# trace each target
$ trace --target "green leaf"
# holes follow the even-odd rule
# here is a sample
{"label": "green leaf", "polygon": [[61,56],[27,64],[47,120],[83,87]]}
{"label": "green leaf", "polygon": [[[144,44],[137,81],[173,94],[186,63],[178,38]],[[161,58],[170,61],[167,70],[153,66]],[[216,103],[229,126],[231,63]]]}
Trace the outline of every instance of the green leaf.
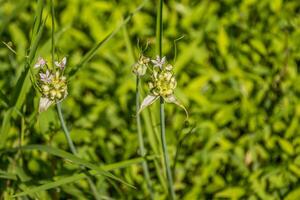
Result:
{"label": "green leaf", "polygon": [[292,155],[294,154],[294,148],[292,144],[287,140],[285,139],[279,138],[278,140],[279,144],[283,151],[285,151],[287,154]]}
{"label": "green leaf", "polygon": [[218,45],[218,47],[222,55],[226,55],[228,50],[229,43],[229,39],[227,34],[224,28],[225,27],[221,27],[218,33],[217,41]]}
{"label": "green leaf", "polygon": [[298,200],[300,196],[300,187],[298,188],[297,188],[288,193],[287,196],[283,199],[286,200]]}
{"label": "green leaf", "polygon": [[250,42],[251,46],[255,49],[260,53],[264,55],[267,53],[267,50],[264,44],[261,40],[256,39],[252,39]]}
{"label": "green leaf", "polygon": [[215,196],[217,198],[225,198],[238,199],[244,195],[245,193],[245,192],[244,188],[240,187],[229,187],[231,188],[227,188],[222,191],[217,193]]}
{"label": "green leaf", "polygon": [[297,165],[293,164],[289,164],[288,167],[290,171],[291,171],[299,177],[300,177],[300,169]]}

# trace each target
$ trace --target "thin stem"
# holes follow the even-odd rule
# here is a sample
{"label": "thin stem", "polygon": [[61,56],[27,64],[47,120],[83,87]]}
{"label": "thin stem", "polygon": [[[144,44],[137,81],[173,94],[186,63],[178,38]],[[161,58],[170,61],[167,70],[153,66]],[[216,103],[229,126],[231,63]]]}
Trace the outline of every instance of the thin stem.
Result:
{"label": "thin stem", "polygon": [[57,105],[57,110],[61,124],[63,130],[69,146],[71,151],[74,155],[77,155],[77,152],[75,147],[73,143],[69,132],[67,127],[66,126],[64,119],[62,114],[61,105],[60,103],[55,104]]}
{"label": "thin stem", "polygon": [[164,101],[162,97],[160,97],[160,116],[161,134],[161,138],[163,153],[166,171],[167,176],[168,184],[169,195],[172,200],[176,200],[175,193],[173,186],[173,180],[170,166],[169,159],[169,155],[168,155],[166,139],[165,132],[165,122],[164,105]]}
{"label": "thin stem", "polygon": [[[141,126],[141,122],[140,115],[138,111],[140,106],[139,98],[140,94],[139,87],[140,83],[140,79],[138,75],[137,74],[136,83],[136,114],[137,128],[139,144],[140,152],[141,156],[144,157],[146,156],[146,152],[145,151],[143,138]],[[150,195],[151,199],[154,199],[154,194],[152,188],[152,182],[151,182],[149,170],[148,165],[146,160],[145,159],[142,163],[143,170],[147,185]]]}
{"label": "thin stem", "polygon": [[54,66],[54,54],[55,42],[54,38],[55,28],[55,13],[53,0],[51,0],[51,5],[52,21],[51,19],[52,24],[51,39],[51,49],[52,63],[53,68]]}
{"label": "thin stem", "polygon": [[157,8],[157,12],[156,27],[156,51],[157,53],[161,58],[162,54],[162,40],[163,28],[162,17],[163,9],[162,11],[163,7],[163,0],[159,0],[159,4]]}
{"label": "thin stem", "polygon": [[[173,180],[169,161],[169,157],[167,149],[166,137],[165,132],[165,121],[164,104],[164,100],[161,96],[160,99],[160,120],[161,134],[161,138],[165,167],[168,183],[168,190],[170,198],[170,199],[174,200],[176,199],[175,192],[173,186]],[[163,25],[162,19],[163,11],[163,0],[159,0],[159,4],[157,8],[156,32],[156,49],[157,53],[161,58],[162,56],[162,45]]]}

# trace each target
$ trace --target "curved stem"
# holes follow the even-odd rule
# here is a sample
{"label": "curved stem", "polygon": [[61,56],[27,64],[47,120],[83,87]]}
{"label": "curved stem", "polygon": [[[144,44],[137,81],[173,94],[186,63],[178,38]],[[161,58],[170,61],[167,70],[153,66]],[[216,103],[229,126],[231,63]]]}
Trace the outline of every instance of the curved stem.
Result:
{"label": "curved stem", "polygon": [[69,132],[67,127],[66,126],[64,119],[62,114],[61,105],[60,103],[55,104],[57,105],[57,110],[61,124],[63,130],[69,146],[72,153],[76,155],[77,153],[76,149],[74,145]]}
{"label": "curved stem", "polygon": [[[138,111],[140,106],[139,99],[140,92],[139,90],[140,80],[139,76],[137,76],[136,81],[136,114],[137,128],[139,144],[140,152],[141,156],[144,157],[146,156],[146,152],[145,151],[143,138],[141,126],[141,122],[140,115]],[[152,188],[152,182],[151,182],[149,170],[148,165],[146,160],[145,159],[142,163],[143,170],[147,185],[150,195],[151,199],[154,199],[154,196]]]}

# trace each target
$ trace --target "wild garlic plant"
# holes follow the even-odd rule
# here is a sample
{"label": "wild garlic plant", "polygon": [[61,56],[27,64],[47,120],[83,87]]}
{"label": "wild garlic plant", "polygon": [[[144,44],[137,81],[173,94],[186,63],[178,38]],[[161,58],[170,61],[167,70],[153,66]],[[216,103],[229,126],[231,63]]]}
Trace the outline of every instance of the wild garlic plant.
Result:
{"label": "wild garlic plant", "polygon": [[34,66],[35,69],[39,70],[36,79],[36,84],[41,94],[41,97],[39,103],[39,112],[42,112],[47,110],[51,105],[56,104],[64,100],[68,94],[67,87],[67,80],[65,76],[64,77],[64,72],[67,61],[66,57],[63,58],[60,62],[56,61],[54,62],[54,66],[50,67],[47,61],[41,57],[39,57],[36,64]]}
{"label": "wild garlic plant", "polygon": [[188,113],[186,109],[177,99],[174,93],[177,83],[173,70],[173,65],[168,63],[165,56],[161,58],[160,56],[156,56],[156,59],[152,59],[142,56],[142,60],[141,58],[134,67],[134,70],[138,72],[146,73],[147,67],[151,73],[150,75],[151,77],[148,83],[149,89],[149,94],[146,96],[141,105],[139,111],[140,112],[148,106],[149,106],[162,97],[166,103],[171,103],[175,104],[180,107],[185,111],[187,117],[188,117]]}
{"label": "wild garlic plant", "polygon": [[[180,107],[185,111],[187,117],[188,119],[188,113],[186,109],[177,99],[174,93],[177,83],[173,70],[173,65],[167,62],[166,56],[162,57],[158,56],[157,55],[155,59],[151,59],[147,57],[142,55],[137,62],[133,67],[132,71],[137,75],[137,88],[139,83],[138,80],[140,79],[138,78],[144,76],[148,71],[150,76],[150,80],[148,83],[149,88],[149,92],[142,102],[137,113],[137,118],[144,109],[152,104],[160,98],[160,108],[161,130],[161,138],[163,153],[165,164],[166,172],[168,183],[168,187],[170,199],[175,200],[176,198],[175,191],[173,185],[173,180],[169,160],[169,156],[167,150],[167,146],[165,134],[165,127],[164,106],[164,102],[168,103],[172,103]],[[140,140],[140,145],[143,149],[143,144]],[[138,117],[137,123],[140,124]],[[140,104],[136,103],[137,107]],[[144,172],[147,170],[144,168]],[[137,101],[138,103],[138,96]]]}

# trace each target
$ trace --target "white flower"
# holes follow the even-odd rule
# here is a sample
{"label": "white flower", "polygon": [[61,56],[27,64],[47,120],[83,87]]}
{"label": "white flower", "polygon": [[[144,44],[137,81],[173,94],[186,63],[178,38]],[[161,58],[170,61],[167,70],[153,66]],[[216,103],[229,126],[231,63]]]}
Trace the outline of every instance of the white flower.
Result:
{"label": "white flower", "polygon": [[47,62],[41,57],[39,57],[37,62],[34,66],[34,68],[44,67],[42,66],[46,65]]}
{"label": "white flower", "polygon": [[41,97],[40,99],[39,106],[39,111],[40,113],[47,110],[47,109],[55,102],[45,97]]}
{"label": "white flower", "polygon": [[[51,105],[56,104],[64,100],[68,94],[67,89],[67,83],[66,78],[67,77],[63,76],[63,71],[65,67],[67,60],[65,56],[60,62],[56,61],[54,66],[51,68],[47,65],[45,60],[43,58],[39,57],[38,61],[35,66],[35,68],[39,68],[39,72],[37,76],[37,85],[39,86],[39,90],[41,93],[41,97],[39,103],[39,112],[42,112],[47,110]],[[45,65],[44,69],[41,67]],[[52,69],[55,68],[57,69]]]}
{"label": "white flower", "polygon": [[168,64],[164,67],[162,66],[166,64],[166,59],[164,56],[161,60],[159,56],[157,56],[155,60],[151,60],[151,61],[154,65],[150,82],[148,84],[150,91],[150,92],[145,98],[142,102],[138,112],[140,113],[144,109],[152,104],[156,101],[161,98],[167,103],[172,103],[185,110],[186,115],[188,119],[188,113],[186,109],[177,99],[174,94],[174,91],[176,87],[177,83],[175,78],[173,74],[173,66],[170,64]]}
{"label": "white flower", "polygon": [[62,70],[64,70],[67,60],[65,56],[61,61],[62,62],[55,61],[55,65],[61,69]]}
{"label": "white flower", "polygon": [[165,56],[162,58],[159,57],[161,56],[156,56],[156,59],[155,60],[151,60],[151,61],[154,65],[154,67],[159,67],[161,70],[166,61],[166,57]]}
{"label": "white flower", "polygon": [[47,69],[45,74],[43,73],[39,73],[40,77],[40,80],[46,83],[50,83],[52,79],[53,75],[51,74],[49,70],[48,71]]}

